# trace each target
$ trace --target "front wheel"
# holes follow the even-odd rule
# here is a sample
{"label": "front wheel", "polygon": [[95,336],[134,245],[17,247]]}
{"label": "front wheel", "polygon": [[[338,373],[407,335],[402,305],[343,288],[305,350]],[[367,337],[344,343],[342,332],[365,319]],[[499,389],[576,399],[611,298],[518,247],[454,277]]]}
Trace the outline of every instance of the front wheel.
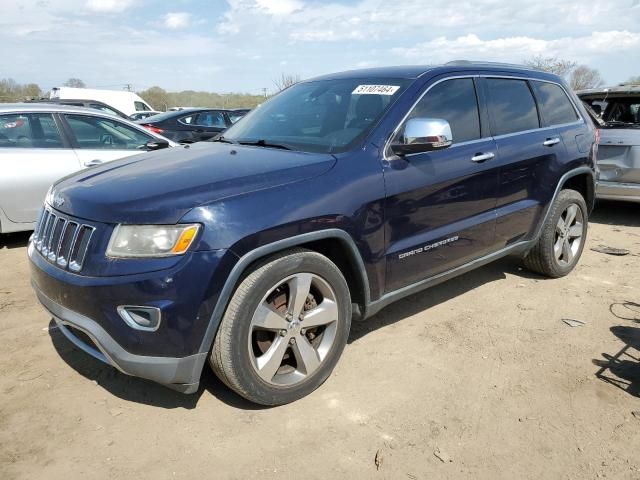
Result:
{"label": "front wheel", "polygon": [[320,254],[305,250],[294,250],[270,258],[255,267],[238,286],[227,308],[215,340],[210,360],[214,372],[227,385],[246,399],[262,405],[280,405],[294,401],[312,392],[326,380],[335,366],[346,344],[350,328],[351,302],[347,283],[337,266]]}
{"label": "front wheel", "polygon": [[579,192],[568,189],[560,192],[542,229],[541,235],[537,243],[524,259],[525,266],[535,272],[554,278],[558,278],[566,275],[574,269],[583,251],[586,239],[588,220],[588,211],[585,200]]}

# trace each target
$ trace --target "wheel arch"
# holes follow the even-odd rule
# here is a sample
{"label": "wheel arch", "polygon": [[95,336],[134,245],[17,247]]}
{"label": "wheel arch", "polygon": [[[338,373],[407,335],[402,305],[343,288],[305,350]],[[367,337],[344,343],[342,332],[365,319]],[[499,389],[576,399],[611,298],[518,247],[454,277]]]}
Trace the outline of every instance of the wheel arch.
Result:
{"label": "wheel arch", "polygon": [[596,196],[595,191],[595,177],[593,173],[589,168],[588,170],[583,172],[578,172],[566,178],[562,185],[561,190],[566,189],[570,189],[578,191],[584,198],[590,214],[595,206],[595,200]]}
{"label": "wheel arch", "polygon": [[231,271],[222,289],[211,316],[200,347],[199,353],[209,352],[227,306],[237,286],[254,264],[267,257],[294,248],[306,248],[324,255],[337,265],[345,277],[352,297],[352,302],[359,306],[361,310],[370,302],[370,293],[368,279],[362,258],[353,239],[346,231],[338,229],[328,229],[303,234],[281,240],[258,247],[242,255]]}
{"label": "wheel arch", "polygon": [[579,189],[584,188],[588,195],[591,190],[591,201],[585,197],[590,214],[595,203],[595,174],[592,168],[587,166],[582,166],[567,171],[561,177],[557,184],[556,188],[552,197],[546,206],[543,214],[538,224],[533,237],[530,241],[531,246],[533,246],[542,233],[543,227],[551,212],[552,206],[556,200],[560,192],[564,189],[577,187],[579,192],[582,193]]}

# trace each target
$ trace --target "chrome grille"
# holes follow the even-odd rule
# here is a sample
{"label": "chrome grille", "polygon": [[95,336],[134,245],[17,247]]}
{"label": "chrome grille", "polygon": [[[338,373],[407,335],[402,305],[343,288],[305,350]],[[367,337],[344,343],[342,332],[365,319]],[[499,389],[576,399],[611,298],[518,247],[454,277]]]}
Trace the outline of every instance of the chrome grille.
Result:
{"label": "chrome grille", "polygon": [[35,228],[33,239],[33,244],[36,250],[42,254],[46,259],[62,268],[77,272],[81,271],[89,246],[95,228],[72,220],[46,207],[41,213]]}

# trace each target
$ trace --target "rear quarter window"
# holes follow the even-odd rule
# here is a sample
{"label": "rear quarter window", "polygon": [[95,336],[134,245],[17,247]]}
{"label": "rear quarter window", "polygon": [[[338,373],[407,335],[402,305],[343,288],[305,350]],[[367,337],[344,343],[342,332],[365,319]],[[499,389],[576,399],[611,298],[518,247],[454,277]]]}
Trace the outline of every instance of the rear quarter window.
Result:
{"label": "rear quarter window", "polygon": [[497,136],[540,128],[536,104],[526,80],[494,78],[487,78],[489,111],[492,119],[492,126],[493,134]]}
{"label": "rear quarter window", "polygon": [[579,119],[574,107],[564,90],[558,84],[536,81],[532,81],[531,84],[535,93],[541,111],[541,115],[545,126],[557,125],[575,122]]}

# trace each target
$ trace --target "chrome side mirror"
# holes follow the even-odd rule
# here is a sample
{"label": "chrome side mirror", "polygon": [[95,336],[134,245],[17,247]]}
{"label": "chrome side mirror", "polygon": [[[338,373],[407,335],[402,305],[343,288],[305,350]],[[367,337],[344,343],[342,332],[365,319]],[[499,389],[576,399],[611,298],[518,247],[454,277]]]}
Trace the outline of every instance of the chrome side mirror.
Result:
{"label": "chrome side mirror", "polygon": [[401,156],[443,149],[452,145],[453,139],[451,128],[449,122],[443,119],[425,118],[411,118],[405,125],[403,134],[399,143],[395,143],[391,145],[391,149],[396,155]]}

